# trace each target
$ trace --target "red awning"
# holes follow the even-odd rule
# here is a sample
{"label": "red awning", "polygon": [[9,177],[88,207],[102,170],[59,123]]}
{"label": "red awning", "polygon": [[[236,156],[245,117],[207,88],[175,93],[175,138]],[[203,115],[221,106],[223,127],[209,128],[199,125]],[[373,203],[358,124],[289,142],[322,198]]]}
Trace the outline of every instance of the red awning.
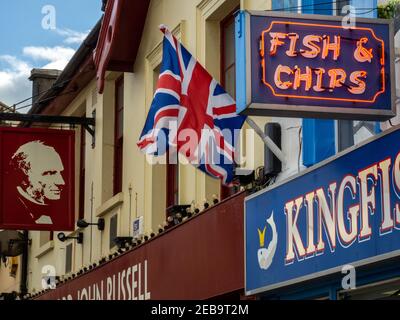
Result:
{"label": "red awning", "polygon": [[138,1],[126,0],[108,0],[98,42],[97,47],[94,53],[94,60],[96,68],[98,92],[102,93],[104,89],[104,80],[106,71],[133,72],[133,67],[140,43],[149,5],[150,0],[142,0]]}
{"label": "red awning", "polygon": [[200,300],[209,299],[235,293],[243,293],[244,283],[244,201],[246,192],[235,195],[170,229],[116,257],[112,258],[107,262],[104,260],[82,274],[74,275],[64,282],[59,284],[55,290],[43,291],[35,295],[32,299],[43,300],[56,300],[60,299],[83,300],[131,300],[140,299],[167,300]]}

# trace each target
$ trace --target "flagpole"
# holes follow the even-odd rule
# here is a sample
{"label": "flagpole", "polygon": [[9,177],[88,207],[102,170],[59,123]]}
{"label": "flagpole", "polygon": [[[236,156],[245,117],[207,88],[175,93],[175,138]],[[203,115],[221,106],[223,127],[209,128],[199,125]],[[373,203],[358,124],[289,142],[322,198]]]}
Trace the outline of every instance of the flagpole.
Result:
{"label": "flagpole", "polygon": [[286,164],[287,159],[286,158],[286,157],[281,150],[272,140],[269,136],[265,135],[261,128],[249,117],[247,117],[246,121],[251,128],[259,135],[265,144],[271,151],[282,163],[282,164]]}

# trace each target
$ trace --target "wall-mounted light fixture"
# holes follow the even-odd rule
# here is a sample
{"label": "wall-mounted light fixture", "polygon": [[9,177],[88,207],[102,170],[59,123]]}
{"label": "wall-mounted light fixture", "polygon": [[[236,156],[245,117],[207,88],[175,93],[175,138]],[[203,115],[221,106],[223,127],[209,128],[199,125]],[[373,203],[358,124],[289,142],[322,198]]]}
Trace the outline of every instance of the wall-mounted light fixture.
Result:
{"label": "wall-mounted light fixture", "polygon": [[65,240],[76,239],[78,244],[82,244],[83,242],[83,233],[78,233],[78,236],[76,237],[68,237],[64,234],[66,233],[59,233],[57,236],[58,240],[62,242],[63,242],[67,241]]}
{"label": "wall-mounted light fixture", "polygon": [[105,227],[105,220],[103,218],[99,218],[97,223],[89,223],[82,219],[77,222],[77,226],[80,228],[84,229],[92,225],[97,225],[99,231],[104,231]]}

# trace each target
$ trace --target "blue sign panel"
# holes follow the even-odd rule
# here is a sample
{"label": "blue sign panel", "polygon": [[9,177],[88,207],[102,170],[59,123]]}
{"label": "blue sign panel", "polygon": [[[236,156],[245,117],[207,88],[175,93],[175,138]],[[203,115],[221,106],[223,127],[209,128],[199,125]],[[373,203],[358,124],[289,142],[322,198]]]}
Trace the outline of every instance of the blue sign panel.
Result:
{"label": "blue sign panel", "polygon": [[250,294],[273,289],[339,271],[346,264],[358,266],[400,255],[400,126],[363,145],[341,154],[318,165],[289,181],[280,183],[247,198],[245,204],[245,236],[246,292]]}
{"label": "blue sign panel", "polygon": [[251,115],[333,118],[382,120],[395,116],[395,95],[393,33],[393,24],[387,20],[357,18],[355,26],[342,27],[342,18],[325,16],[256,12],[240,12],[236,19],[237,32],[236,39],[238,73],[237,74],[237,98],[238,112]]}

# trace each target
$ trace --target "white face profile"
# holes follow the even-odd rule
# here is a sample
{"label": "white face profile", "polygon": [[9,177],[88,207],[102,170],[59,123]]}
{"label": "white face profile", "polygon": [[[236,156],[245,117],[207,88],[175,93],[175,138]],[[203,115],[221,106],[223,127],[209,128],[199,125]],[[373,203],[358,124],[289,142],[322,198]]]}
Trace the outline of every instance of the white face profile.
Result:
{"label": "white face profile", "polygon": [[14,168],[22,174],[20,186],[17,186],[19,192],[26,198],[32,202],[42,205],[48,204],[48,200],[56,201],[60,200],[63,187],[66,185],[62,175],[64,168],[62,161],[59,155],[53,147],[44,145],[42,141],[33,141],[21,146],[12,157],[11,163]]}

